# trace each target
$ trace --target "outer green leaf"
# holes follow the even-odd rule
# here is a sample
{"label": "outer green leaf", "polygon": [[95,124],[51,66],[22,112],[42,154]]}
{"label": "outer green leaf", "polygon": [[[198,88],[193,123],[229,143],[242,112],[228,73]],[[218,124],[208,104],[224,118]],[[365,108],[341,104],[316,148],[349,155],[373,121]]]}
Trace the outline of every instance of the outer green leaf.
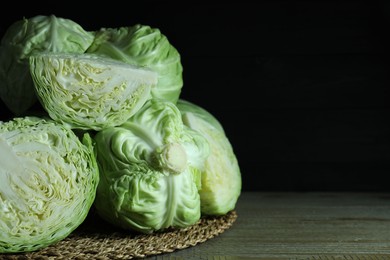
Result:
{"label": "outer green leaf", "polygon": [[200,201],[198,190],[199,173],[203,170],[205,159],[208,155],[208,144],[202,136],[183,125],[180,113],[176,106],[171,102],[151,99],[147,102],[142,109],[121,126],[103,129],[97,133],[95,137],[101,180],[99,184],[95,203],[97,210],[102,217],[113,224],[124,228],[146,233],[163,230],[169,227],[186,227],[197,222],[200,217]]}
{"label": "outer green leaf", "polygon": [[16,118],[8,122],[0,122],[0,253],[34,251],[57,242],[66,237],[83,222],[94,200],[99,176],[91,139],[88,134],[84,135],[82,142],[71,130],[53,121],[32,117]]}
{"label": "outer green leaf", "polygon": [[152,28],[146,25],[137,24],[133,26],[116,28],[103,28],[96,32],[96,36],[94,42],[87,51],[101,55],[107,56],[133,65],[149,67],[158,73],[158,83],[152,90],[152,96],[170,101],[174,103],[178,100],[183,84],[183,80],[182,75],[183,69],[179,52],[157,28]]}
{"label": "outer green leaf", "polygon": [[222,215],[234,209],[240,194],[242,182],[239,165],[231,144],[225,133],[221,123],[209,112],[203,108],[193,103],[181,99],[177,102],[177,106],[180,110],[183,116],[183,123],[192,129],[197,131],[205,137],[209,143],[210,147],[210,155],[207,159],[205,169],[202,174],[201,181],[201,190],[199,191],[201,200],[201,208],[202,214],[209,215]]}
{"label": "outer green leaf", "polygon": [[29,18],[24,18],[12,24],[7,30],[0,43],[0,97],[9,109],[16,115],[20,115],[27,111],[37,100],[29,70],[29,57],[36,51],[66,52],[73,53],[83,53],[90,45],[94,38],[94,33],[86,31],[78,24],[71,20],[57,17],[53,15],[47,16],[40,15]]}

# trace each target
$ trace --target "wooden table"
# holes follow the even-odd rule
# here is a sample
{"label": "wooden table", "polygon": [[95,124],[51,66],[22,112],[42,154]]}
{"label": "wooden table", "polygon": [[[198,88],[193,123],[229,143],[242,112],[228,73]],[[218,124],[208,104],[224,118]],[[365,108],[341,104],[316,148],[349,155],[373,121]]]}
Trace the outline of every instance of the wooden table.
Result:
{"label": "wooden table", "polygon": [[152,259],[261,259],[273,260],[280,259],[333,259],[337,260],[364,259],[390,259],[390,193],[355,193],[347,192],[343,193],[319,192],[288,192],[284,193],[276,192],[242,192],[236,208],[238,217],[232,227],[220,235],[196,246],[170,253],[147,258]]}

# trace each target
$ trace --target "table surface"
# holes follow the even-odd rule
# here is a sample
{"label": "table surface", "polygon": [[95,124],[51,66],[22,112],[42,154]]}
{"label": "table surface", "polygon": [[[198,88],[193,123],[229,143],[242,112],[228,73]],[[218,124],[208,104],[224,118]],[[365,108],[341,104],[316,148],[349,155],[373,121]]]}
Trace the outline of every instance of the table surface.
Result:
{"label": "table surface", "polygon": [[390,259],[390,193],[316,192],[243,192],[236,206],[237,218],[232,227],[218,236],[198,245],[171,253],[145,258],[149,259],[265,259],[269,260],[284,259],[335,259],[339,260],[356,259]]}

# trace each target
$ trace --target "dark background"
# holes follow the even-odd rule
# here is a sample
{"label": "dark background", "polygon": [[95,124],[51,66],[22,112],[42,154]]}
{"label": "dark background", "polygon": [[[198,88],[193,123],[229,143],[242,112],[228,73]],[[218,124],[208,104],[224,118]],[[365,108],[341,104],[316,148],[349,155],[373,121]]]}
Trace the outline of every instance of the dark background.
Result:
{"label": "dark background", "polygon": [[[139,23],[159,28],[180,53],[184,70],[183,74],[184,84],[181,97],[204,107],[216,116],[224,127],[239,160],[243,181],[243,190],[280,191],[390,191],[390,185],[387,179],[390,172],[390,109],[389,50],[390,6],[384,1],[261,1],[257,4],[239,1],[233,4],[163,3],[147,1],[135,4],[130,2],[83,3],[87,8],[68,2],[36,2],[28,7],[15,3],[10,7],[1,10],[0,35],[16,20],[40,14],[57,16],[74,20],[87,30],[96,30],[102,27],[130,26]],[[0,116],[4,121],[11,115],[0,101]]]}

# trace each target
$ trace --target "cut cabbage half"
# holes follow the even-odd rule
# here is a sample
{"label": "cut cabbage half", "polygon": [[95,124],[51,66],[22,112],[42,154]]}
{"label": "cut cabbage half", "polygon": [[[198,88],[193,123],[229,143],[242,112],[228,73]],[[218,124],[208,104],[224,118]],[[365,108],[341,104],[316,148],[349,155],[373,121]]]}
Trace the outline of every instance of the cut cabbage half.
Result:
{"label": "cut cabbage half", "polygon": [[72,130],[52,120],[30,117],[24,118],[16,118],[8,122],[0,122],[0,253],[9,253],[34,251],[55,243],[66,237],[84,221],[94,200],[97,186],[99,179],[99,174],[90,136],[86,133],[81,141]]}
{"label": "cut cabbage half", "polygon": [[30,70],[38,97],[43,107],[54,120],[68,124],[71,128],[100,130],[106,127],[121,125],[143,106],[145,102],[151,98],[151,87],[157,83],[157,74],[146,68],[131,65],[100,56],[85,54],[41,53],[30,57]]}

